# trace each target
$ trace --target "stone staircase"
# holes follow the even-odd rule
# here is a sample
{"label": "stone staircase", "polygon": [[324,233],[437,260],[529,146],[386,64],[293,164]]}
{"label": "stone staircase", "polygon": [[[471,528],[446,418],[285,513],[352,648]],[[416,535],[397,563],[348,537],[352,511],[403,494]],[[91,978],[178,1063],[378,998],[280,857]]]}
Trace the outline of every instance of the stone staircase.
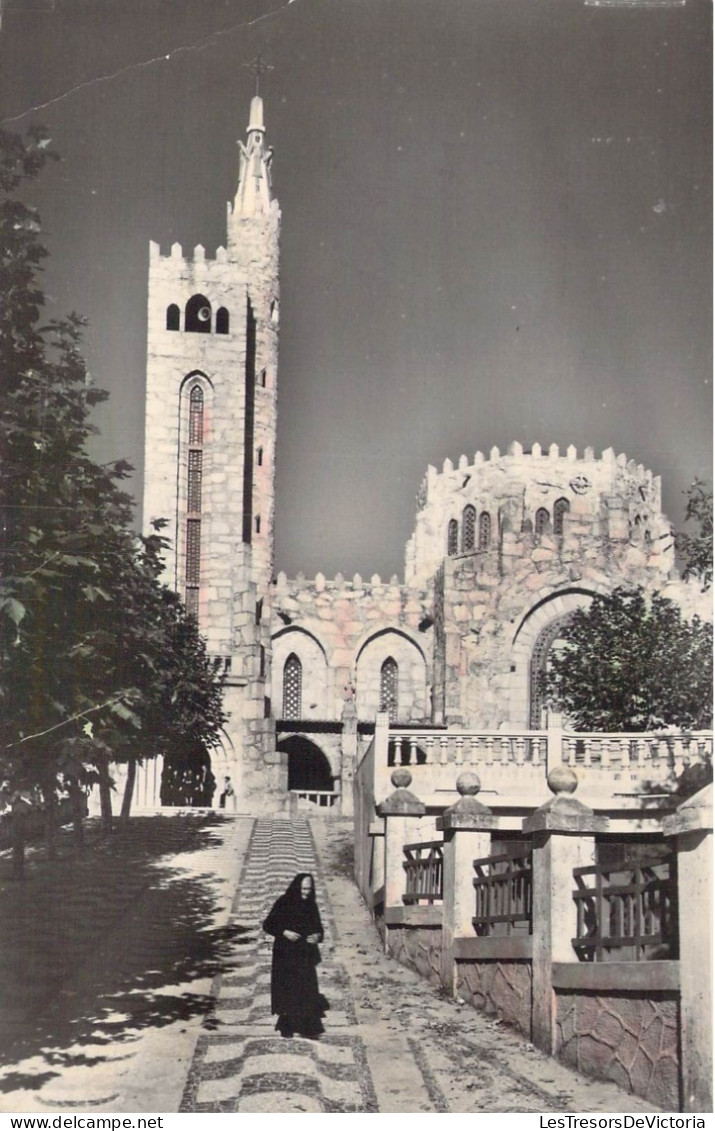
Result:
{"label": "stone staircase", "polygon": [[[184,1112],[314,1112],[319,1113],[376,1112],[378,1108],[362,1041],[357,1034],[356,1019],[346,971],[333,957],[335,928],[308,821],[259,818],[254,825],[232,913],[232,923],[245,929],[235,943],[235,957],[214,984],[215,1009],[204,1025],[209,1031],[199,1039],[180,1110]],[[319,1043],[298,1037],[286,1042],[275,1030],[275,1019],[270,1012],[270,972],[272,939],[262,933],[261,924],[276,898],[284,891],[296,872],[309,871],[315,876],[317,898],[325,933],[319,976],[320,988],[330,1004],[325,1033]]]}

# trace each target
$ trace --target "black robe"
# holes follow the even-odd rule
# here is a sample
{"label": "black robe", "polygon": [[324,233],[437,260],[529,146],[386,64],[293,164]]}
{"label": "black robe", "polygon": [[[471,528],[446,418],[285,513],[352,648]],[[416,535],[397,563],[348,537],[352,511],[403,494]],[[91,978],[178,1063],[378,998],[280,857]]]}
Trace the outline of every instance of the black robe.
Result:
{"label": "black robe", "polygon": [[[317,935],[321,943],[323,939],[322,923],[314,898],[303,900],[298,893],[288,891],[277,900],[263,924],[263,930],[274,937],[271,980],[271,1012],[278,1015],[277,1027],[282,1031],[316,1035],[324,1031],[320,1018],[325,1011],[326,1000],[319,994],[316,968],[320,960],[319,945],[305,941],[309,935]],[[301,937],[296,941],[287,940],[282,933],[286,930],[293,931]]]}

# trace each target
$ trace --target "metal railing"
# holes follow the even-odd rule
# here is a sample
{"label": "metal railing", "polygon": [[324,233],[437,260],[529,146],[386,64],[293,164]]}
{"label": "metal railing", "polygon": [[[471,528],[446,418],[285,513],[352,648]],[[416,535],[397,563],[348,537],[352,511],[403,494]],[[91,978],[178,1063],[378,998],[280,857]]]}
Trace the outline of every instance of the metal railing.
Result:
{"label": "metal railing", "polygon": [[425,902],[430,905],[443,900],[443,841],[435,841],[426,843],[403,845],[403,852],[405,859],[402,864],[406,874],[406,889],[402,900],[406,904]]}
{"label": "metal railing", "polygon": [[476,896],[476,913],[472,921],[477,935],[484,937],[517,933],[531,933],[532,911],[532,862],[531,849],[523,846],[516,846],[503,853],[472,861],[476,876],[473,880]]}
{"label": "metal railing", "polygon": [[574,869],[574,879],[577,886],[573,894],[577,910],[577,932],[572,942],[580,961],[593,962],[677,958],[677,855],[673,854],[663,859],[631,865],[597,865]]}

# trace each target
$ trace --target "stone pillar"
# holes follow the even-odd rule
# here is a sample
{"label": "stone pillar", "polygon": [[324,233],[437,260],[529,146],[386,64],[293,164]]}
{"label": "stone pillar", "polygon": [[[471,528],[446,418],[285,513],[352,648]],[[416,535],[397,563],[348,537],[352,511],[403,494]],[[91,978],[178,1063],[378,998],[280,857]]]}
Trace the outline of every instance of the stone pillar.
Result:
{"label": "stone pillar", "polygon": [[340,780],[341,784],[340,811],[340,816],[354,816],[353,782],[357,764],[357,714],[354,697],[349,697],[345,699],[341,717],[342,728],[341,739]]}
{"label": "stone pillar", "polygon": [[441,979],[443,989],[453,997],[456,991],[456,969],[454,939],[475,936],[472,921],[475,910],[475,892],[473,882],[473,860],[491,855],[491,831],[498,827],[498,818],[475,797],[482,785],[476,773],[465,772],[458,777],[456,786],[461,798],[438,818],[435,826],[444,833],[443,860],[443,901]]}
{"label": "stone pillar", "polygon": [[685,1112],[711,1112],[713,1108],[712,1069],[712,990],[710,973],[712,966],[712,785],[708,785],[678,807],[676,812],[663,821],[663,831],[666,836],[674,836],[678,857],[678,891],[681,1071],[683,1106]]}
{"label": "stone pillar", "polygon": [[425,806],[408,788],[412,780],[412,776],[408,769],[396,769],[390,777],[395,788],[394,792],[377,807],[378,815],[385,818],[384,863],[385,908],[392,906],[402,906],[405,889],[405,872],[403,866],[403,846],[410,841],[410,828],[412,820],[425,814]]}
{"label": "stone pillar", "polygon": [[555,1051],[555,998],[552,981],[552,963],[578,961],[571,942],[576,932],[576,913],[573,898],[575,868],[593,864],[595,852],[594,834],[608,829],[608,818],[597,817],[591,809],[571,796],[578,783],[576,775],[569,767],[562,766],[548,772],[547,784],[555,796],[522,822],[523,832],[533,837],[532,875],[533,889],[532,918],[532,1040],[535,1045],[552,1056]]}

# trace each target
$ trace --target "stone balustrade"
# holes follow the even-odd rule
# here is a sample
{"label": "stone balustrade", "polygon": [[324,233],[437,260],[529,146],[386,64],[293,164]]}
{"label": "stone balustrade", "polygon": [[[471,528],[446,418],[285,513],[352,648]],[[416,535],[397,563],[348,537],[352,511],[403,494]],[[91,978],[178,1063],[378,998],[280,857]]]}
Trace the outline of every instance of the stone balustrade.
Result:
{"label": "stone balustrade", "polygon": [[546,765],[547,737],[543,731],[526,731],[515,734],[499,732],[484,732],[454,731],[428,732],[396,728],[391,728],[388,751],[388,764],[414,767],[421,764],[446,766],[495,765],[523,765],[528,762],[535,766]]}
{"label": "stone balustrade", "polygon": [[582,795],[602,808],[606,798],[616,808],[627,809],[637,803],[633,799],[667,795],[676,788],[677,779],[692,766],[711,764],[713,752],[713,732],[579,733],[554,725],[546,730],[491,731],[448,728],[391,726],[385,713],[377,716],[374,743],[374,797],[385,796],[393,767],[408,767],[424,801],[429,805],[438,803],[439,795],[454,791],[454,773],[461,768],[478,770],[484,793],[494,794],[496,807],[516,797],[523,797],[544,786],[550,769],[563,765],[579,771]]}

